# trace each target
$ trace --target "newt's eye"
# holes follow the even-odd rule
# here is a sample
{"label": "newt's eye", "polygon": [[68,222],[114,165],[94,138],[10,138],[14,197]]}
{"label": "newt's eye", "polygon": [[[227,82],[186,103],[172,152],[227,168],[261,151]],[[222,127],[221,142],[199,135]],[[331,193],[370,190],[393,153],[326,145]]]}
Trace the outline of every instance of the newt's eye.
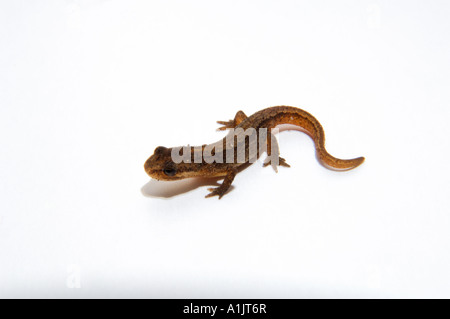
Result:
{"label": "newt's eye", "polygon": [[172,168],[165,168],[163,171],[165,175],[170,176],[174,176],[176,173],[176,169]]}

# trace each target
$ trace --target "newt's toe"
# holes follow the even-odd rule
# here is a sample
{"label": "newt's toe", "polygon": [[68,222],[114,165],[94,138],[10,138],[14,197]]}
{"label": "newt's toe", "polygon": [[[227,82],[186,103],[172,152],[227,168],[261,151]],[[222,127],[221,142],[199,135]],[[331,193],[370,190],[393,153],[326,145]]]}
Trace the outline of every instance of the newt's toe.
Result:
{"label": "newt's toe", "polygon": [[284,158],[280,157],[277,158],[279,159],[272,162],[272,158],[273,157],[269,156],[264,160],[263,167],[266,167],[270,165],[271,165],[275,171],[276,172],[278,172],[277,166],[290,167],[290,166],[286,161]]}
{"label": "newt's toe", "polygon": [[286,161],[284,158],[280,157],[279,158],[279,166],[287,167],[291,167]]}
{"label": "newt's toe", "polygon": [[209,198],[214,196],[218,196],[220,200],[223,195],[223,193],[217,188],[208,188],[208,192],[209,191],[211,192],[205,196],[205,198]]}
{"label": "newt's toe", "polygon": [[217,121],[218,124],[223,125],[216,130],[221,131],[228,129],[234,128],[235,126],[235,121],[233,120],[229,120],[231,121]]}

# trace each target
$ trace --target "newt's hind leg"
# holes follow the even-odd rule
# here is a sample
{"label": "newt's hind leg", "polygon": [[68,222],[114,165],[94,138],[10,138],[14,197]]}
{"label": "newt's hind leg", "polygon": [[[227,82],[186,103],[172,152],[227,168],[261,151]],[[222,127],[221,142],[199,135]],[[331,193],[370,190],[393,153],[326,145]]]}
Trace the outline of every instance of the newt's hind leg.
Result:
{"label": "newt's hind leg", "polygon": [[218,130],[222,131],[223,130],[234,128],[247,118],[246,114],[242,111],[238,111],[235,116],[234,120],[226,121],[217,121],[217,123],[223,125],[223,126],[218,128]]}
{"label": "newt's hind leg", "polygon": [[267,156],[265,160],[264,159],[263,167],[269,166],[270,164],[275,171],[276,172],[278,172],[277,166],[279,166],[290,167],[290,166],[286,161],[285,159],[279,156],[279,147],[278,143],[274,134],[270,133],[269,139],[268,137],[267,140]]}

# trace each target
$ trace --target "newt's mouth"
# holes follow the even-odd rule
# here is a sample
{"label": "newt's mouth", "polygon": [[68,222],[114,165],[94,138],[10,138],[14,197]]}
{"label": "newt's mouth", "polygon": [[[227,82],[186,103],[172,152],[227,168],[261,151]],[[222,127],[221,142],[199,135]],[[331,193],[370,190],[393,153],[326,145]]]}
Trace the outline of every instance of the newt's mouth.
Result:
{"label": "newt's mouth", "polygon": [[160,180],[162,179],[160,175],[162,169],[159,168],[158,165],[155,165],[155,161],[153,160],[153,156],[152,156],[145,162],[144,167],[145,171],[150,177],[155,179]]}
{"label": "newt's mouth", "polygon": [[146,172],[149,176],[153,175],[151,174],[153,170],[152,167],[153,166],[152,163],[152,157],[151,157],[145,162],[144,167],[144,168]]}

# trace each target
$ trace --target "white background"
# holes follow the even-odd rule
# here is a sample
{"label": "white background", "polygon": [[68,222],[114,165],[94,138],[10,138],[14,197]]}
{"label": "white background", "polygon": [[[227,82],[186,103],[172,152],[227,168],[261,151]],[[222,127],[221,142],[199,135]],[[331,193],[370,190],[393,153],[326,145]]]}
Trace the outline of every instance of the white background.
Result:
{"label": "white background", "polygon": [[[449,1],[52,1],[0,1],[0,297],[284,297],[289,298],[450,297],[449,137],[450,9]],[[202,186],[169,198],[155,196],[168,185],[150,182],[142,166],[157,146],[197,145],[216,141],[225,135],[216,131],[216,120],[229,120],[240,108],[249,115],[266,107],[285,104],[303,108],[316,116],[325,128],[328,152],[340,158],[367,157],[363,166],[346,173],[327,170],[316,161],[312,141],[304,134],[294,131],[279,133],[281,154],[292,167],[280,169],[278,174],[256,163],[236,177],[233,190],[221,199],[205,199],[206,187]],[[191,184],[177,185],[186,191]]]}

